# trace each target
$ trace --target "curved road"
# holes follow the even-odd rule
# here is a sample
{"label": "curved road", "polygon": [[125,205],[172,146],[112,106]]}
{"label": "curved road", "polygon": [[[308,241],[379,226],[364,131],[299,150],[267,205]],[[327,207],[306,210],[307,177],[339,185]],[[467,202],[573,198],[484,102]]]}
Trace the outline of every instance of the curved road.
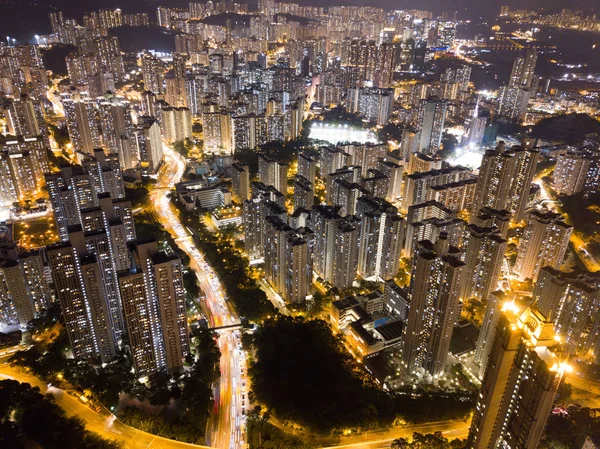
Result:
{"label": "curved road", "polygon": [[[186,165],[184,159],[167,145],[163,145],[164,163],[159,172],[157,187],[150,192],[150,206],[155,217],[174,238],[177,244],[190,258],[190,268],[194,270],[205,298],[202,305],[212,327],[218,327],[239,324],[239,320],[225,299],[225,293],[218,278],[195,245],[188,230],[184,228],[173,208],[167,195],[182,177]],[[221,382],[214,388],[215,408],[209,420],[207,442],[210,446],[223,449],[237,449],[245,446],[245,418],[244,414],[247,398],[246,357],[241,347],[240,331],[219,331],[218,343],[221,353]]]}
{"label": "curved road", "polygon": [[[245,447],[245,418],[244,413],[247,397],[246,357],[241,347],[240,334],[236,329],[219,331],[220,336],[218,342],[221,353],[221,381],[215,388],[215,407],[209,421],[206,446],[195,445],[164,438],[129,427],[119,421],[107,410],[95,411],[76,397],[60,389],[48,386],[38,378],[27,374],[22,370],[6,364],[14,351],[9,349],[0,353],[0,379],[13,379],[39,388],[42,393],[50,393],[54,395],[58,403],[66,412],[68,416],[75,416],[83,420],[87,429],[94,432],[107,439],[112,439],[122,443],[129,449],[173,449],[208,448],[236,449]],[[239,321],[225,300],[225,295],[219,280],[196,247],[190,236],[174,213],[167,194],[182,177],[185,166],[183,159],[171,149],[165,146],[165,163],[161,169],[157,187],[150,192],[150,203],[152,212],[174,237],[179,247],[189,255],[191,268],[195,271],[206,299],[203,305],[212,327],[236,325]]]}
{"label": "curved road", "polygon": [[26,374],[22,370],[6,365],[0,365],[0,380],[10,379],[29,384],[40,389],[43,394],[50,393],[55,397],[57,403],[64,409],[68,416],[74,416],[84,421],[87,430],[94,432],[104,438],[122,443],[126,449],[189,449],[193,448],[202,449],[210,449],[206,446],[194,445],[160,437],[155,435],[132,428],[114,419],[113,415],[107,411],[95,411],[74,396],[60,389],[53,387],[48,387],[39,378]]}

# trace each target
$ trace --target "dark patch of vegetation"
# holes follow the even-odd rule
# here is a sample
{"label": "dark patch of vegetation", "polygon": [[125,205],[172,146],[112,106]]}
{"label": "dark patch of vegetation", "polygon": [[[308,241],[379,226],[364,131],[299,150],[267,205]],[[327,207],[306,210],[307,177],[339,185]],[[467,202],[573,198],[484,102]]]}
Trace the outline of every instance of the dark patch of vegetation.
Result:
{"label": "dark patch of vegetation", "polygon": [[378,139],[382,142],[393,141],[397,142],[401,142],[404,128],[403,124],[397,124],[389,122],[377,131]]}
{"label": "dark patch of vegetation", "polygon": [[116,449],[120,447],[117,443],[106,440],[94,433],[87,431],[82,421],[76,418],[68,418],[65,413],[55,402],[51,395],[43,396],[38,388],[11,380],[2,380],[0,384],[0,447],[16,449],[20,448],[31,447],[31,440],[46,449],[78,448],[103,449]]}
{"label": "dark patch of vegetation", "polygon": [[450,441],[445,437],[443,436],[442,432],[436,432],[433,434],[426,434],[414,433],[410,442],[407,439],[401,438],[394,440],[391,445],[391,449],[462,449],[466,448],[466,440],[461,440],[457,439]]}
{"label": "dark patch of vegetation", "polygon": [[179,153],[179,154],[185,158],[189,157],[188,156],[189,151],[191,150],[194,145],[194,141],[188,138],[184,139],[186,140],[177,141],[173,143],[173,149]]}
{"label": "dark patch of vegetation", "polygon": [[206,24],[215,25],[226,26],[228,19],[232,23],[243,23],[247,25],[249,24],[249,16],[230,12],[211,15],[201,21]]}
{"label": "dark patch of vegetation", "polygon": [[327,323],[321,320],[306,320],[301,317],[279,317],[266,320],[255,333],[253,345],[258,359],[251,365],[249,372],[252,382],[252,391],[257,401],[266,405],[280,420],[290,420],[313,431],[324,434],[336,432],[346,428],[369,429],[391,425],[395,418],[391,398],[377,387],[363,368],[352,359],[344,349],[341,339],[333,335]]}
{"label": "dark patch of vegetation", "polygon": [[258,160],[259,154],[263,154],[280,161],[289,163],[295,160],[299,151],[303,151],[315,156],[317,156],[317,152],[314,148],[312,140],[308,138],[308,133],[300,135],[298,138],[288,141],[272,141],[262,145],[258,150],[248,149],[240,149],[235,151],[235,159],[249,166],[251,173],[258,173]]}
{"label": "dark patch of vegetation", "polygon": [[110,28],[109,35],[118,37],[122,50],[127,53],[138,53],[146,49],[152,49],[163,52],[171,52],[175,50],[174,44],[173,33],[158,26],[142,27],[137,27],[124,26],[116,28]]}
{"label": "dark patch of vegetation", "polygon": [[600,220],[600,194],[594,195],[584,199],[583,194],[574,194],[576,195],[558,197],[561,207],[562,212],[568,215],[570,224],[574,226],[575,231],[583,234],[587,237],[591,237],[598,232],[599,228],[598,223]]}
{"label": "dark patch of vegetation", "polygon": [[62,151],[59,156],[52,151],[47,149],[47,155],[49,163],[52,168],[61,169],[59,168],[65,167],[69,165],[69,161]]}
{"label": "dark patch of vegetation", "polygon": [[78,49],[72,45],[62,45],[53,45],[44,50],[42,56],[45,68],[52,71],[54,75],[63,76],[68,76],[65,57]]}
{"label": "dark patch of vegetation", "polygon": [[444,133],[442,137],[442,148],[439,153],[441,158],[446,159],[450,158],[454,156],[456,152],[456,148],[459,146],[459,142],[456,136],[452,135],[453,134]]}
{"label": "dark patch of vegetation", "polygon": [[125,188],[125,193],[126,197],[132,204],[132,208],[135,209],[144,205],[147,200],[148,196],[148,189],[142,186],[135,188]]}
{"label": "dark patch of vegetation", "polygon": [[139,408],[135,406],[129,406],[119,411],[118,418],[127,425],[167,438],[171,438],[190,443],[203,444],[206,426],[213,405],[212,386],[218,379],[220,374],[219,366],[220,354],[216,341],[216,335],[206,330],[196,329],[192,334],[191,342],[196,356],[196,360],[191,370],[179,378],[175,387],[167,388],[166,380],[158,389],[154,388],[150,401],[153,405],[163,405],[159,408],[149,412],[147,408]]}
{"label": "dark patch of vegetation", "polygon": [[579,113],[581,114],[569,114],[553,116],[539,121],[533,128],[531,132],[532,136],[538,138],[551,141],[558,141],[570,144],[577,144],[583,142],[587,134],[600,133],[600,123],[588,115]]}
{"label": "dark patch of vegetation", "polygon": [[543,448],[554,449],[580,449],[588,435],[595,436],[600,436],[600,409],[592,409],[575,405],[568,408],[565,414],[551,414],[546,425],[545,438],[539,446]]}
{"label": "dark patch of vegetation", "polygon": [[60,148],[64,148],[70,141],[67,128],[64,126],[59,127],[53,124],[48,123],[48,127],[55,141]]}
{"label": "dark patch of vegetation", "polygon": [[311,449],[319,447],[313,435],[306,437],[291,435],[277,428],[269,422],[270,416],[269,412],[261,413],[261,407],[257,407],[248,414],[246,428],[248,444],[250,449]]}
{"label": "dark patch of vegetation", "polygon": [[365,127],[366,124],[363,120],[358,114],[349,112],[344,106],[339,105],[331,109],[324,111],[321,115],[322,121],[332,124],[346,124],[351,125],[357,127]]}
{"label": "dark patch of vegetation", "polygon": [[264,321],[251,340],[243,343],[252,347],[256,355],[256,361],[248,368],[252,383],[252,395],[257,402],[264,405],[279,420],[288,421],[321,435],[332,435],[349,428],[359,431],[388,427],[398,418],[412,424],[455,419],[466,419],[472,410],[474,402],[471,393],[446,393],[418,391],[411,388],[406,393],[390,394],[381,390],[361,364],[357,363],[345,350],[341,337],[334,336],[326,322],[318,319],[310,320],[300,317],[277,316]]}
{"label": "dark patch of vegetation", "polygon": [[412,390],[407,394],[398,394],[393,398],[394,410],[396,410],[398,416],[408,423],[415,424],[456,419],[466,419],[472,411],[474,404],[474,399],[472,396],[459,393],[424,393]]}

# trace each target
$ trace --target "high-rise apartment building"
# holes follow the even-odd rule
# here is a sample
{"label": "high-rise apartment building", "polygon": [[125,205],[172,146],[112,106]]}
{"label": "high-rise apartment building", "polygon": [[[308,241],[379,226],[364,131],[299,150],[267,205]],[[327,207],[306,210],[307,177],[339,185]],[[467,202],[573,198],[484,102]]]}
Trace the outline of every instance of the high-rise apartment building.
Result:
{"label": "high-rise apartment building", "polygon": [[316,176],[316,171],[317,163],[315,159],[305,153],[301,152],[298,155],[298,175],[303,177],[310,182],[314,184]]}
{"label": "high-rise apartment building", "polygon": [[118,309],[111,309],[103,283],[102,270],[95,254],[87,248],[87,242],[80,228],[73,227],[75,243],[68,241],[48,246],[46,252],[53,279],[54,284],[61,307],[68,335],[75,358],[85,360],[100,359],[104,364],[116,355],[119,336],[124,329],[115,327],[119,324],[112,321],[113,316],[121,313],[121,306],[119,297]]}
{"label": "high-rise apartment building", "polygon": [[4,325],[12,325],[19,324],[21,328],[25,329],[28,323],[41,311],[49,306],[51,299],[51,293],[44,274],[44,263],[41,251],[23,251],[18,248],[15,242],[10,239],[8,235],[9,229],[3,227],[0,231],[0,322]]}
{"label": "high-rise apartment building", "polygon": [[236,162],[229,167],[232,185],[232,196],[235,201],[240,204],[251,198],[250,183],[249,167]]}
{"label": "high-rise apartment building", "polygon": [[95,102],[89,98],[85,98],[79,95],[63,96],[62,102],[65,113],[69,136],[75,150],[85,153],[92,154],[94,149],[102,147],[102,141],[100,132],[96,106]]}
{"label": "high-rise apartment building", "polygon": [[277,11],[275,1],[273,0],[260,0],[258,6],[259,12],[263,15],[269,19],[269,21],[272,21],[274,16]]}
{"label": "high-rise apartment building", "polygon": [[322,278],[340,290],[351,288],[357,274],[359,243],[359,219],[351,216],[343,218],[338,214],[340,207],[324,206],[316,206],[313,212],[314,242],[314,270]]}
{"label": "high-rise apartment building", "polygon": [[465,264],[465,279],[461,296],[464,300],[473,298],[485,303],[490,294],[498,289],[498,284],[508,241],[501,237],[497,228],[486,227],[482,227],[472,224],[467,227],[469,233],[465,245],[466,248],[464,260]]}
{"label": "high-rise apartment building", "polygon": [[274,290],[282,296],[286,302],[293,303],[303,302],[310,293],[312,278],[312,231],[306,230],[295,230],[286,224],[278,216],[268,216],[265,221],[266,234],[265,239],[265,277]]}
{"label": "high-rise apartment building", "polygon": [[287,179],[288,165],[279,161],[270,158],[270,157],[260,154],[258,162],[259,162],[258,171],[259,181],[268,186],[272,186],[285,195],[287,191]]}
{"label": "high-rise apartment building", "polygon": [[129,169],[136,168],[139,163],[139,154],[136,150],[136,146],[133,140],[133,126],[130,103],[123,98],[115,97],[110,97],[99,103],[98,108],[100,123],[102,131],[103,148],[109,153],[114,153],[118,155],[122,169]]}
{"label": "high-rise apartment building", "polygon": [[350,42],[346,63],[349,70],[349,87],[362,87],[364,83],[375,79],[375,74],[378,60],[377,55],[378,49],[375,40],[365,40],[355,39]]}
{"label": "high-rise apartment building", "polygon": [[298,175],[294,182],[294,209],[296,210],[300,208],[309,210],[313,208],[314,202],[314,192],[312,183],[302,176]]}
{"label": "high-rise apartment building", "polygon": [[205,151],[216,152],[231,152],[233,149],[233,128],[231,112],[225,108],[220,107],[214,103],[203,104],[202,109],[202,117],[204,140],[204,145]]}
{"label": "high-rise apartment building", "polygon": [[250,149],[254,149],[267,142],[268,129],[265,115],[247,114],[247,115],[232,116],[234,150]]}
{"label": "high-rise apartment building", "polygon": [[467,180],[471,178],[470,170],[465,167],[458,166],[425,172],[417,172],[404,177],[404,190],[402,202],[403,208],[407,210],[411,206],[427,202],[429,198],[435,197],[434,193],[430,192],[433,187],[440,186],[445,186]]}
{"label": "high-rise apartment building", "polygon": [[419,109],[417,123],[418,128],[420,131],[420,136],[419,151],[429,155],[437,153],[441,148],[441,141],[444,129],[447,107],[447,101],[431,98],[432,99],[422,100]]}
{"label": "high-rise apartment building", "polygon": [[[443,231],[447,233],[451,245],[457,245],[461,241],[465,223],[455,218],[456,213],[446,207],[442,204],[434,201],[430,201],[411,206],[407,209],[406,222],[407,222],[404,247],[403,251],[405,256],[411,258],[414,256],[414,251],[419,241],[424,240],[436,241],[440,231]],[[457,227],[456,231],[460,232],[460,238],[455,240],[449,227]]]}
{"label": "high-rise apartment building", "polygon": [[365,88],[349,88],[347,97],[348,111],[357,113],[370,121],[372,121],[381,126],[387,124],[393,109],[394,99],[394,89],[363,87]]}
{"label": "high-rise apartment building", "polygon": [[513,65],[513,66],[509,81],[509,87],[523,87],[528,88],[532,85],[534,78],[534,74],[537,62],[538,54],[536,51],[530,50],[523,55],[518,55]]}
{"label": "high-rise apartment building", "polygon": [[534,73],[538,56],[537,52],[532,50],[528,50],[525,55],[519,55],[514,63],[508,85],[501,88],[500,95],[500,102],[499,115],[506,117],[512,120],[522,120],[525,116],[529,100],[532,94],[531,90],[534,79]]}
{"label": "high-rise apartment building", "polygon": [[400,51],[398,44],[390,42],[384,42],[378,47],[377,63],[374,76],[374,85],[381,88],[388,88],[392,86],[394,72],[399,61]]}
{"label": "high-rise apartment building", "polygon": [[526,218],[526,225],[519,245],[517,258],[514,268],[514,272],[521,279],[531,279],[536,282],[541,269],[547,266],[557,269],[561,266],[566,253],[573,228],[565,223],[562,216],[553,212],[532,211]]}
{"label": "high-rise apartment building", "polygon": [[570,354],[596,354],[598,350],[595,333],[590,331],[598,326],[600,319],[596,311],[600,301],[600,283],[598,278],[591,273],[574,271],[569,273],[560,271],[548,266],[541,269],[533,293],[533,298],[541,313],[547,316],[551,316],[554,323],[556,332]]}
{"label": "high-rise apartment building", "polygon": [[449,67],[442,75],[440,80],[441,86],[441,98],[449,100],[461,100],[465,99],[468,93],[471,74],[471,67],[468,65],[464,65],[454,69]]}
{"label": "high-rise apartment building", "polygon": [[398,210],[382,198],[363,196],[358,199],[357,214],[360,220],[358,267],[358,273],[361,277],[387,280],[397,275],[399,269],[399,265],[406,224],[404,219],[398,214]]}
{"label": "high-rise apartment building", "polygon": [[556,393],[564,372],[568,369],[560,353],[556,352],[557,343],[553,324],[540,311],[510,302],[504,304],[497,323],[481,388],[471,425],[467,446],[476,449],[490,449],[503,447],[526,449],[536,449],[553,406]]}
{"label": "high-rise apartment building", "polygon": [[446,236],[441,236],[435,244],[427,240],[419,242],[419,246],[415,253],[409,290],[409,307],[404,334],[404,343],[402,355],[404,365],[411,374],[422,368],[435,378],[444,371],[454,324],[458,318],[460,298],[464,276],[464,264],[450,248]]}
{"label": "high-rise apartment building", "polygon": [[440,170],[442,167],[442,161],[440,157],[433,157],[420,152],[411,152],[409,156],[409,160],[407,170],[408,174],[427,172],[435,170]]}
{"label": "high-rise apartment building", "polygon": [[346,166],[350,165],[351,155],[336,147],[322,146],[320,150],[319,164],[321,177],[324,177]]}
{"label": "high-rise apartment building", "polygon": [[40,102],[23,93],[20,97],[9,102],[8,107],[4,109],[4,115],[9,133],[15,136],[22,136],[25,138],[34,138],[40,136],[48,148],[49,146],[48,129],[43,114]]}
{"label": "high-rise apartment building", "polygon": [[478,367],[477,376],[481,379],[485,373],[497,325],[502,313],[502,308],[505,303],[509,302],[509,295],[503,291],[500,290],[490,293],[486,300],[486,307],[475,350],[474,357],[474,362]]}
{"label": "high-rise apartment building", "polygon": [[[105,220],[120,219],[127,229],[127,241],[132,241],[136,238],[133,223],[131,203],[124,199],[124,189],[122,177],[117,158],[105,158],[103,153],[100,151],[95,154],[99,157],[82,162],[82,168],[72,167],[63,168],[60,173],[50,174],[44,176],[53,210],[58,234],[62,242],[68,240],[68,227],[75,225],[85,225],[82,215],[82,210],[89,210],[100,207]],[[102,194],[108,194],[109,200],[98,198]]]}
{"label": "high-rise apartment building", "polygon": [[141,57],[144,89],[155,94],[160,94],[164,93],[164,89],[166,65],[164,62],[155,56],[148,52],[144,52]]}
{"label": "high-rise apartment building", "polygon": [[243,202],[243,223],[245,246],[246,252],[250,260],[256,260],[264,258],[266,232],[265,223],[266,217],[274,215],[283,221],[287,220],[287,213],[285,207],[285,196],[272,186],[267,186],[262,183],[252,183],[252,198]]}
{"label": "high-rise apartment building", "polygon": [[553,179],[554,188],[559,195],[573,195],[583,191],[590,176],[594,177],[593,168],[596,168],[598,162],[594,163],[598,156],[589,154],[573,152],[567,152],[557,156],[555,169],[552,177]]}
{"label": "high-rise apartment building", "polygon": [[182,264],[179,258],[175,255],[168,256],[158,250],[157,241],[143,242],[138,242],[135,251],[135,267],[119,272],[119,284],[123,305],[124,318],[129,338],[136,373],[139,378],[150,379],[159,372],[164,372],[170,375],[182,371],[184,360],[189,352],[189,336],[187,326]]}
{"label": "high-rise apartment building", "polygon": [[484,139],[489,117],[479,114],[478,107],[476,107],[472,116],[468,118],[467,132],[462,139],[461,144],[471,149],[479,149],[481,146]]}
{"label": "high-rise apartment building", "polygon": [[474,204],[472,211],[476,214],[481,208],[487,207],[498,210],[507,210],[512,216],[513,222],[519,222],[524,218],[529,192],[535,173],[539,156],[539,152],[533,149],[530,141],[524,141],[522,146],[506,150],[502,141],[495,150],[489,150],[485,152],[479,172]]}
{"label": "high-rise apartment building", "polygon": [[108,29],[123,26],[123,17],[121,9],[99,9],[98,14],[99,24],[101,28]]}
{"label": "high-rise apartment building", "polygon": [[116,83],[123,82],[125,81],[125,71],[123,59],[118,38],[114,36],[109,36],[107,37],[98,37],[93,40],[93,44],[90,53],[97,56],[99,66],[111,73]]}
{"label": "high-rise apartment building", "polygon": [[0,183],[0,203],[6,206],[10,206],[14,202],[29,200],[33,201],[41,196],[44,183],[43,174],[48,171],[48,160],[46,152],[46,147],[41,136],[33,137],[23,137],[1,136],[0,141]]}
{"label": "high-rise apartment building", "polygon": [[137,119],[139,123],[133,129],[133,136],[135,148],[134,153],[138,155],[140,162],[140,167],[144,173],[157,173],[163,157],[163,146],[160,126],[157,120],[151,117],[142,117]]}
{"label": "high-rise apartment building", "polygon": [[188,108],[180,107],[171,107],[167,106],[162,108],[161,113],[162,119],[161,123],[162,127],[163,137],[169,142],[175,142],[184,140],[192,137],[192,122],[191,113]]}

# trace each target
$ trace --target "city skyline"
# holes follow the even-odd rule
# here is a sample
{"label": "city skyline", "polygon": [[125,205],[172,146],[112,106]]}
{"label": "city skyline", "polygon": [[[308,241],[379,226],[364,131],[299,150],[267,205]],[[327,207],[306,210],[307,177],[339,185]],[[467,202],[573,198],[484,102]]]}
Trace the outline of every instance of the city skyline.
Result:
{"label": "city skyline", "polygon": [[[589,39],[600,24],[594,12],[544,9],[535,2],[494,4],[440,1],[402,5],[260,1],[252,3],[213,0],[184,2],[56,7],[44,17],[48,28],[27,42],[8,35],[0,46],[0,375],[41,386],[67,411],[78,409],[60,395],[65,391],[83,404],[84,426],[76,438],[97,438],[101,448],[145,446],[153,433],[169,448],[180,442],[225,449],[320,446],[464,449],[531,449],[557,446],[567,437],[569,449],[589,449],[600,426],[581,415],[595,413],[600,355],[600,76],[594,65],[596,45],[567,54],[564,44],[544,32],[573,32]],[[13,441],[32,441],[42,446],[56,436],[26,424],[38,421],[35,394],[6,407],[6,432]],[[0,390],[15,394],[17,385],[0,381]],[[169,44],[160,52],[153,46],[156,38]]]}

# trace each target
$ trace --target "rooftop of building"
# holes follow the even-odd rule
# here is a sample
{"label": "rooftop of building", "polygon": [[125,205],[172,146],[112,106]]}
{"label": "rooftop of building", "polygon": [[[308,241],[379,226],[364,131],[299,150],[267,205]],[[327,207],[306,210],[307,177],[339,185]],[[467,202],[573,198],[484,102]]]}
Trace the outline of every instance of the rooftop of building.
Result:
{"label": "rooftop of building", "polygon": [[403,321],[394,321],[383,325],[376,328],[375,332],[379,334],[386,343],[396,340],[402,337],[404,325]]}

